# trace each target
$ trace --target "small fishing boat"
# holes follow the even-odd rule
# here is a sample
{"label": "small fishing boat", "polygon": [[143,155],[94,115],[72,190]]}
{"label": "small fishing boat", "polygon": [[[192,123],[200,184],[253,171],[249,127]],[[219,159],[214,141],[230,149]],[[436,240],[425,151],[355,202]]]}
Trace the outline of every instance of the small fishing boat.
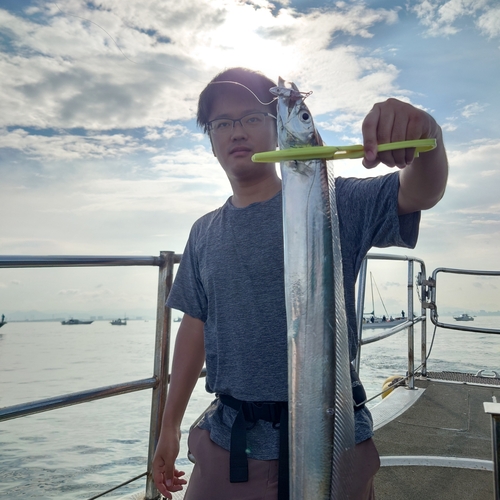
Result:
{"label": "small fishing boat", "polygon": [[[363,317],[362,326],[365,329],[379,329],[392,328],[408,320],[404,315],[404,311],[402,311],[401,315],[395,318],[389,315],[386,308],[380,292],[371,272],[370,273],[370,278],[371,300],[372,310],[368,313],[364,313]],[[375,310],[375,305],[373,288],[374,284],[381,303],[385,311],[385,315],[381,317],[376,315]]]}
{"label": "small fishing boat", "polygon": [[61,322],[62,325],[78,325],[85,324],[87,325],[93,323],[93,320],[80,320],[71,318],[71,319],[64,321]]}
{"label": "small fishing boat", "polygon": [[377,317],[373,317],[373,322],[371,317],[367,318],[363,321],[363,328],[369,329],[390,328],[394,327],[408,320],[406,318],[399,317],[395,318],[391,318],[387,319]]}
{"label": "small fishing boat", "polygon": [[127,325],[127,321],[126,318],[123,320],[120,318],[117,319],[110,322],[111,325],[121,326],[125,326]]}
{"label": "small fishing boat", "polygon": [[454,316],[454,319],[457,321],[474,321],[474,317],[471,316],[466,313],[462,313],[462,314],[458,316]]}

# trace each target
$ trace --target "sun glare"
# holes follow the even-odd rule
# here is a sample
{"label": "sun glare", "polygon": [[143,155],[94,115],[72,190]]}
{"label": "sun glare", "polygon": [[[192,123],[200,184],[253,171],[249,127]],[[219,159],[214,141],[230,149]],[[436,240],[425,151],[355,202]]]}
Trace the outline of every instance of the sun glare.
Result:
{"label": "sun glare", "polygon": [[287,77],[300,61],[290,48],[284,45],[279,41],[266,36],[266,31],[278,26],[278,21],[269,10],[241,4],[237,6],[228,7],[224,23],[208,33],[206,43],[197,46],[195,56],[199,60],[203,60],[207,66],[223,69],[228,67],[241,66],[260,71],[277,82],[278,76]]}

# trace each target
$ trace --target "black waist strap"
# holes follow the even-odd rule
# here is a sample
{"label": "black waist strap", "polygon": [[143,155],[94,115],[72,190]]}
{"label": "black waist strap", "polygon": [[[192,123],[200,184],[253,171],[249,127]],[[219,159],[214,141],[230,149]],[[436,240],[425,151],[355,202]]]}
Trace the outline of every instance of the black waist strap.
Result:
{"label": "black waist strap", "polygon": [[[279,453],[278,476],[278,500],[289,500],[289,456],[288,433],[288,402],[252,402],[242,401],[227,395],[219,394],[219,398],[222,403],[232,408],[238,412],[235,420],[231,429],[230,452],[230,483],[248,482],[247,443],[246,439],[247,423],[254,423],[260,420],[272,422],[274,427],[279,428]],[[364,403],[366,399],[366,394],[357,374],[351,364],[351,381],[352,385],[354,410],[359,410],[364,407]]]}
{"label": "black waist strap", "polygon": [[230,454],[230,482],[232,483],[248,481],[248,464],[246,451],[247,445],[246,439],[247,423],[254,423],[260,420],[272,422],[274,427],[279,428],[280,435],[279,442],[278,485],[278,500],[288,500],[289,496],[288,421],[288,402],[250,402],[242,401],[227,395],[219,395],[220,401],[238,412],[235,420],[231,429]]}

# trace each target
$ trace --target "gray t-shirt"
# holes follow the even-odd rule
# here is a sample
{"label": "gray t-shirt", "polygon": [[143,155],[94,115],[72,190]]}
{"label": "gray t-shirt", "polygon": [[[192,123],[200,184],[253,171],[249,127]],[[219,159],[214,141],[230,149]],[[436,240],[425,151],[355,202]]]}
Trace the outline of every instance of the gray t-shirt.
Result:
{"label": "gray t-shirt", "polygon": [[[207,371],[206,388],[209,393],[226,394],[245,401],[284,401],[288,400],[287,361],[287,336],[285,303],[282,210],[281,192],[271,199],[241,208],[234,207],[229,199],[222,207],[202,217],[193,225],[167,305],[204,322],[204,331]],[[361,264],[369,248],[391,246],[414,247],[417,239],[420,213],[397,217],[399,176],[395,173],[370,179],[336,178],[336,185],[350,351],[351,359],[355,357],[357,349],[355,303],[355,281]],[[280,433],[269,422],[258,421],[247,433],[247,446],[250,458],[265,460],[278,458]],[[216,400],[199,425],[208,430],[214,442],[229,451],[230,430],[237,412]],[[365,408],[355,412],[356,428],[356,442],[361,442],[373,436],[371,414]]]}

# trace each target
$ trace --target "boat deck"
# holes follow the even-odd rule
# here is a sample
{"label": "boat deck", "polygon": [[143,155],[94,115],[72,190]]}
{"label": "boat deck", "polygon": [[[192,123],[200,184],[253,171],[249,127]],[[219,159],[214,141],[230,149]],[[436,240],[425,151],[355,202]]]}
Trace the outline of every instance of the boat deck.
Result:
{"label": "boat deck", "polygon": [[[445,372],[433,373],[429,371],[427,380],[415,380],[416,390],[400,387],[372,409],[375,432],[374,440],[382,459],[382,466],[375,478],[376,500],[491,500],[495,497],[492,466],[491,417],[483,411],[483,403],[492,401],[494,396],[500,401],[500,379],[481,377],[463,373]],[[401,461],[401,457],[408,457],[408,465],[389,465],[394,461]],[[122,500],[143,500],[144,494],[139,493]],[[173,500],[183,500],[184,490],[173,494]]]}
{"label": "boat deck", "polygon": [[[429,375],[430,380],[416,380],[416,391],[399,388],[382,402],[380,407],[392,399],[403,397],[402,409],[397,416],[384,425],[375,426],[375,441],[381,457],[404,456],[419,457],[407,461],[420,464],[425,463],[423,456],[444,457],[427,463],[433,465],[412,465],[382,466],[375,479],[377,500],[461,500],[491,500],[494,496],[493,472],[487,468],[492,459],[491,428],[491,417],[484,412],[483,402],[491,402],[494,395],[500,401],[500,379],[443,372]],[[413,404],[409,406],[407,392],[413,393]],[[376,406],[373,413],[376,423],[379,410]],[[449,467],[451,463],[462,468]],[[471,469],[474,462],[478,469]],[[471,381],[482,385],[471,385]],[[468,462],[464,459],[474,459]]]}

